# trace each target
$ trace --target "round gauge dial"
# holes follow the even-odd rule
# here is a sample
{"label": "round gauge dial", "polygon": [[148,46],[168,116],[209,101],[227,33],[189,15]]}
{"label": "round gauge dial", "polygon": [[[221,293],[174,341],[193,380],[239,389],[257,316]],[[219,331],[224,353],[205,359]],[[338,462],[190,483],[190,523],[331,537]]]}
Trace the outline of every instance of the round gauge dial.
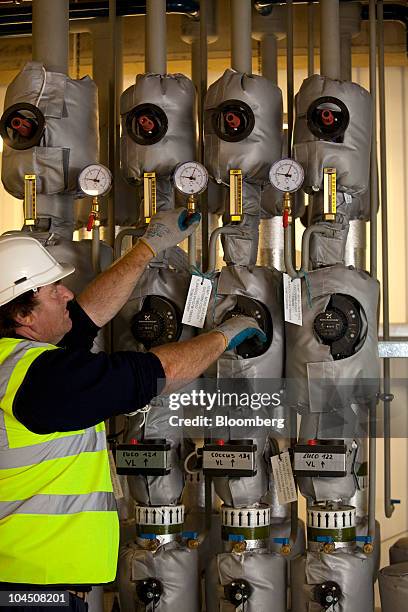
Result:
{"label": "round gauge dial", "polygon": [[205,167],[201,164],[194,161],[181,163],[177,166],[174,173],[174,183],[176,188],[182,193],[186,195],[197,195],[205,191],[208,181],[208,173]]}
{"label": "round gauge dial", "polygon": [[304,172],[302,166],[296,161],[290,158],[286,158],[277,161],[270,167],[269,177],[271,184],[280,191],[285,192],[295,192],[302,186],[304,179]]}
{"label": "round gauge dial", "polygon": [[78,180],[81,191],[90,196],[101,196],[109,192],[112,184],[112,175],[109,169],[101,164],[92,164],[87,166],[80,172]]}

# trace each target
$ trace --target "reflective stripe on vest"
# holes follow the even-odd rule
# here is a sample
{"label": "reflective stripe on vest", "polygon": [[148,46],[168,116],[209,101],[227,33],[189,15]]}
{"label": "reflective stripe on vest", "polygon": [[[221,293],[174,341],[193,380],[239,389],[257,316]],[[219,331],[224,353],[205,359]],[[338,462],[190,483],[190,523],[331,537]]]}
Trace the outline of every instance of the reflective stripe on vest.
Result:
{"label": "reflective stripe on vest", "polygon": [[109,582],[115,578],[118,541],[118,520],[110,477],[104,423],[83,430],[42,435],[31,432],[14,417],[12,409],[14,398],[31,364],[45,351],[58,348],[51,345],[16,339],[0,339],[0,581],[39,584],[87,584]]}

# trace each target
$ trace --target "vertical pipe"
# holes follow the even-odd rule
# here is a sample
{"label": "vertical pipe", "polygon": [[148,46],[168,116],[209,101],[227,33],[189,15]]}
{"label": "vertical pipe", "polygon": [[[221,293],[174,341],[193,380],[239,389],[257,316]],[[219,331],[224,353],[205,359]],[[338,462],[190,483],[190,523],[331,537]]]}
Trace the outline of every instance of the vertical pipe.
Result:
{"label": "vertical pipe", "polygon": [[[204,140],[203,136],[204,124],[204,102],[207,91],[208,67],[207,10],[207,0],[200,0],[200,81],[200,87],[198,91],[198,114],[199,136],[199,160],[202,164],[204,160]],[[208,243],[209,236],[208,223],[208,189],[200,197],[200,206],[202,214],[201,228],[202,244],[202,269],[207,270],[209,258]],[[206,509],[209,504],[211,514],[212,500],[206,500]],[[209,490],[211,494],[211,485]]]}
{"label": "vertical pipe", "polygon": [[340,27],[339,0],[321,0],[320,5],[320,74],[333,79],[340,79]]}
{"label": "vertical pipe", "polygon": [[231,66],[236,71],[248,74],[252,74],[252,49],[251,26],[251,0],[231,0]]}
{"label": "vertical pipe", "polygon": [[69,0],[33,0],[32,5],[33,20],[32,31],[32,60],[42,62],[47,70],[68,74],[69,50]]}
{"label": "vertical pipe", "polygon": [[340,76],[341,80],[351,80],[352,74],[352,57],[351,44],[352,38],[350,33],[345,33],[341,35],[340,42],[340,47],[341,65]]}
{"label": "vertical pipe", "polygon": [[286,1],[287,11],[287,121],[288,125],[287,136],[287,153],[288,157],[291,157],[292,138],[293,128],[293,115],[294,93],[294,75],[293,44],[293,1],[291,0]]}
{"label": "vertical pipe", "polygon": [[[383,0],[379,0],[377,4],[378,18],[378,44],[379,66],[379,108],[380,130],[380,157],[381,193],[382,252],[382,286],[383,308],[383,339],[386,341],[390,339],[389,318],[389,268],[388,231],[387,171],[386,130],[385,103],[385,81],[384,46]],[[392,517],[394,506],[391,500],[391,451],[390,428],[390,400],[391,396],[390,373],[390,362],[389,358],[384,358],[383,364],[384,384],[384,500],[384,511],[387,518]]]}
{"label": "vertical pipe", "polygon": [[377,136],[376,113],[377,88],[376,65],[376,0],[369,0],[369,37],[370,41],[369,58],[369,69],[370,91],[372,97],[373,113],[371,156],[370,179],[370,272],[373,278],[377,278],[377,219],[378,197],[377,166]]}
{"label": "vertical pipe", "polygon": [[166,58],[167,45],[166,14],[166,0],[146,0],[146,7],[145,34],[145,69],[146,73],[166,74],[167,67]]}
{"label": "vertical pipe", "polygon": [[309,1],[307,10],[308,26],[308,76],[312,76],[314,73],[314,3]]}
{"label": "vertical pipe", "polygon": [[[376,73],[376,0],[369,0],[369,38],[370,42],[369,55],[369,66],[370,90],[372,98],[373,110],[372,140],[371,151],[370,182],[370,273],[374,279],[377,275],[377,214],[378,194],[377,171],[377,138],[376,115],[377,84]],[[376,428],[375,423],[376,407],[374,401],[370,411],[369,457],[369,533],[373,539],[375,536],[375,515],[376,493]]]}
{"label": "vertical pipe", "polygon": [[261,49],[262,75],[270,80],[276,85],[278,81],[278,73],[277,50],[277,39],[274,34],[264,36],[261,42]]}

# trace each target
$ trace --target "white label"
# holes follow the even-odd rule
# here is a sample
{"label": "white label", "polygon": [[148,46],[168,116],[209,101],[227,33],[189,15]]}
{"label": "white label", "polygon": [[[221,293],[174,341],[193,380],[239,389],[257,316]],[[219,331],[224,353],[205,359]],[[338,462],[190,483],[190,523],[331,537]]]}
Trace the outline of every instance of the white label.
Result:
{"label": "white label", "polygon": [[110,449],[108,452],[110,469],[111,481],[112,479],[113,492],[116,500],[122,499],[124,496],[123,490],[118,476],[116,472],[116,467],[115,462],[112,451]]}
{"label": "white label", "polygon": [[188,294],[182,320],[182,323],[199,328],[203,328],[205,320],[212,289],[212,282],[211,280],[198,275],[192,275]]}
{"label": "white label", "polygon": [[319,452],[313,452],[313,447],[311,447],[311,452],[295,452],[295,458],[294,463],[295,471],[315,471],[319,472],[324,471],[346,473],[346,457],[345,453]]}
{"label": "white label", "polygon": [[344,195],[344,200],[346,204],[351,204],[352,202],[352,196],[350,194],[346,193]]}
{"label": "white label", "polygon": [[271,457],[271,462],[279,504],[284,504],[296,501],[297,497],[296,489],[293,474],[289,452],[286,451]]}
{"label": "white label", "polygon": [[302,326],[302,306],[301,283],[301,278],[292,279],[288,274],[284,273],[283,276],[284,298],[284,303],[285,321]]}

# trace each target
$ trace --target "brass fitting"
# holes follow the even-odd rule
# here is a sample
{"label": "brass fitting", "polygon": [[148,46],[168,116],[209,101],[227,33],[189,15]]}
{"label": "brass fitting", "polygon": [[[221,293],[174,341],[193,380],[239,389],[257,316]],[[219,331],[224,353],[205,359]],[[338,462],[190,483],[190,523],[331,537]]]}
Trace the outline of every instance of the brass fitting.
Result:
{"label": "brass fitting", "polygon": [[187,541],[187,547],[190,549],[195,550],[193,549],[198,549],[200,544],[198,539],[191,539]]}
{"label": "brass fitting", "polygon": [[238,553],[244,553],[247,547],[246,541],[242,541],[240,542],[236,542],[233,547],[233,552]]}
{"label": "brass fitting", "polygon": [[323,551],[328,554],[333,553],[335,550],[335,546],[334,542],[328,542],[323,545]]}
{"label": "brass fitting", "polygon": [[291,545],[289,544],[284,544],[281,546],[280,553],[284,556],[288,556],[291,552]]}
{"label": "brass fitting", "polygon": [[363,547],[363,552],[366,554],[372,554],[374,549],[374,547],[372,543],[365,543]]}

